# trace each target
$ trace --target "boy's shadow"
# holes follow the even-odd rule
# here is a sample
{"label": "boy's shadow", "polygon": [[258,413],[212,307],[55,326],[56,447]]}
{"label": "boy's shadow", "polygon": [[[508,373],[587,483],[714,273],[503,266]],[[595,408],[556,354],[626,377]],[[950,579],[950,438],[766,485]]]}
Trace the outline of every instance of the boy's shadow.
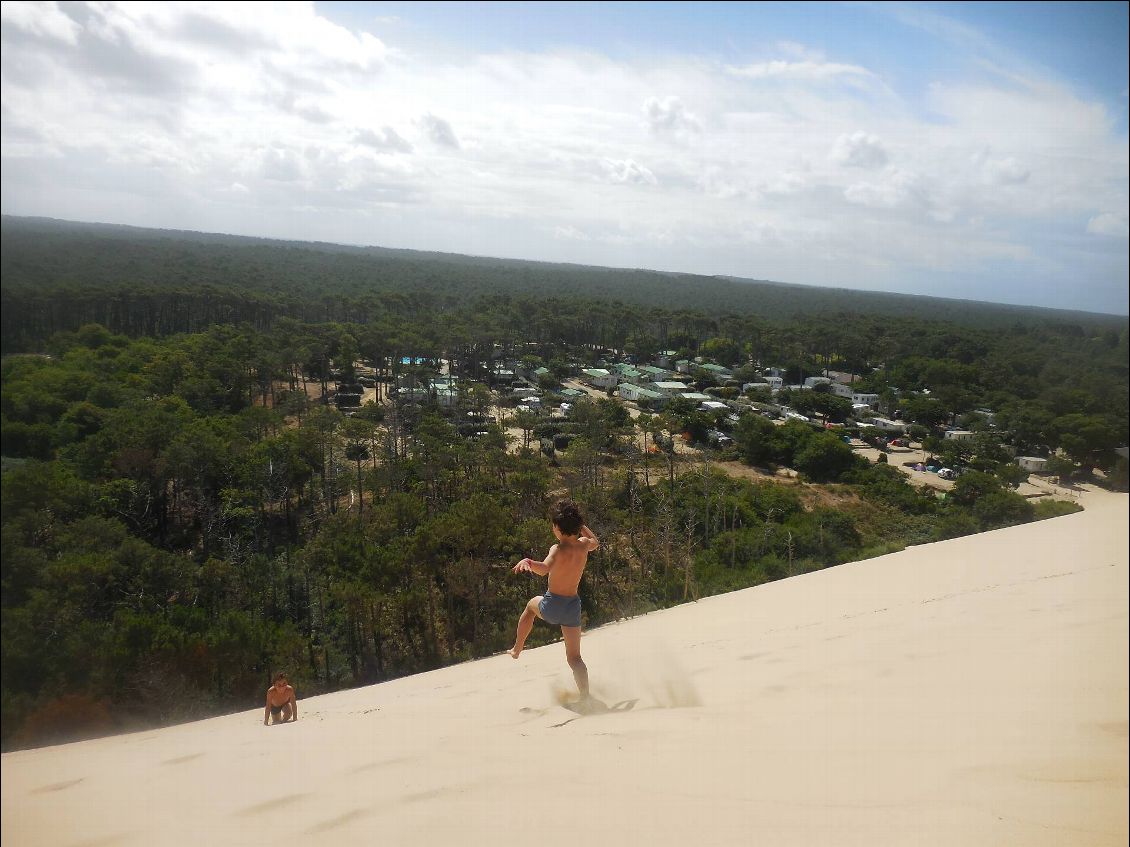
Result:
{"label": "boy's shadow", "polygon": [[589,715],[630,711],[637,703],[639,699],[622,700],[611,706],[591,696],[586,699],[560,704],[565,708],[579,715]]}

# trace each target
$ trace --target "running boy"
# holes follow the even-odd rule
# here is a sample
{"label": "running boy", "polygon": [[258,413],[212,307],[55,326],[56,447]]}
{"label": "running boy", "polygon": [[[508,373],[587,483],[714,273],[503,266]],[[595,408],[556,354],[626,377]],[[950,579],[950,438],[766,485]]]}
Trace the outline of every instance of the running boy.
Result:
{"label": "running boy", "polygon": [[579,508],[571,499],[562,499],[552,505],[549,514],[553,531],[559,542],[551,547],[543,562],[525,558],[513,566],[512,573],[529,572],[548,577],[548,589],[544,595],[531,598],[519,619],[515,643],[510,652],[513,658],[518,658],[531,631],[535,616],[553,625],[559,625],[565,642],[567,659],[582,698],[589,697],[588,673],[580,653],[581,621],[581,604],[577,591],[589,554],[599,546],[597,538],[585,524]]}

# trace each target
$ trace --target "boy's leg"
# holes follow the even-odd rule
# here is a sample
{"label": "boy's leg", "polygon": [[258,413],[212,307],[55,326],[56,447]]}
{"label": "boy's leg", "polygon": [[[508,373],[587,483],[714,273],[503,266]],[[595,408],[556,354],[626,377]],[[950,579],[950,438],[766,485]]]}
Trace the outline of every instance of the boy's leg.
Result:
{"label": "boy's leg", "polygon": [[582,698],[587,698],[589,694],[589,683],[587,669],[580,652],[581,627],[560,626],[565,641],[567,660]]}
{"label": "boy's leg", "polygon": [[523,649],[526,640],[532,629],[535,617],[541,617],[538,609],[542,596],[536,596],[529,600],[521,615],[518,623],[515,643],[510,652],[513,658],[517,658]]}

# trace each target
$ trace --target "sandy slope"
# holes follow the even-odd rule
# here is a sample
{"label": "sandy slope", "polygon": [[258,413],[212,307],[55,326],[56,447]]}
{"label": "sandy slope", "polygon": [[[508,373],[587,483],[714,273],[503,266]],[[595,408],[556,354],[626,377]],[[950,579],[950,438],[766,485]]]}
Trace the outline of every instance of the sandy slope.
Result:
{"label": "sandy slope", "polygon": [[302,701],[299,723],[264,729],[260,709],[178,727],[2,756],[2,837],[6,845],[259,845],[282,837],[308,844],[615,845],[1120,845],[1127,842],[1128,678],[1127,497],[1088,494],[1082,514],[924,547],[711,599],[594,630],[583,648],[600,698],[623,710],[581,718],[558,705],[556,692],[571,682],[560,644],[528,651],[517,663],[504,655],[367,688]]}

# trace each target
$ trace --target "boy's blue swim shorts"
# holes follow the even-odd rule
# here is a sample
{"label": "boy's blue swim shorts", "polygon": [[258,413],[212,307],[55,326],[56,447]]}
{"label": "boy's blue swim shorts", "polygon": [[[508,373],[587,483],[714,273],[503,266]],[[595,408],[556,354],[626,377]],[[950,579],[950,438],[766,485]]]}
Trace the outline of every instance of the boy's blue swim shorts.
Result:
{"label": "boy's blue swim shorts", "polygon": [[577,627],[581,626],[581,604],[579,596],[563,596],[547,591],[538,605],[540,615],[546,622],[555,625]]}

